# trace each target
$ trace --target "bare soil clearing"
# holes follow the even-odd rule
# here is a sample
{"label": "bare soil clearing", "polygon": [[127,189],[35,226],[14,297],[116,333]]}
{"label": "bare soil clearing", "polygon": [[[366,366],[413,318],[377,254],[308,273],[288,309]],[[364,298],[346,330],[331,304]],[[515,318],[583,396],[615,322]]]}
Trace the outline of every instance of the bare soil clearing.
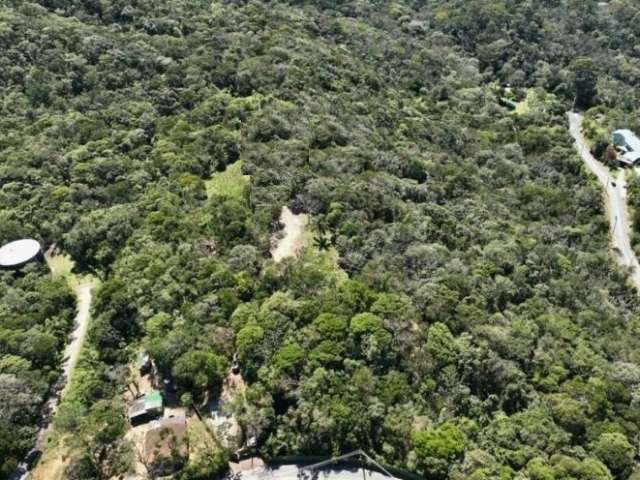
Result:
{"label": "bare soil clearing", "polygon": [[285,206],[282,210],[280,218],[280,223],[285,226],[283,230],[284,236],[275,242],[275,246],[271,252],[274,261],[278,262],[288,257],[296,256],[304,245],[304,235],[305,229],[308,223],[308,217],[303,214],[297,215],[293,214],[289,208]]}

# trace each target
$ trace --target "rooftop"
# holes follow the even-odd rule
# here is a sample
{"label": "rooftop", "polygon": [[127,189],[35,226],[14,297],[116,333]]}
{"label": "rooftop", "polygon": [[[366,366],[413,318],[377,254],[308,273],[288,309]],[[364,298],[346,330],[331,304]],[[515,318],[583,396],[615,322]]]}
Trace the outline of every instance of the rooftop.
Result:
{"label": "rooftop", "polygon": [[158,391],[154,390],[135,400],[129,409],[129,417],[132,419],[148,414],[157,414],[162,412],[163,404],[163,399],[161,393]]}
{"label": "rooftop", "polygon": [[129,409],[129,417],[134,418],[138,417],[147,413],[147,409],[145,407],[145,401],[143,397],[139,399],[135,400]]}
{"label": "rooftop", "polygon": [[158,409],[162,408],[163,403],[163,399],[161,394],[158,390],[154,390],[144,395],[144,405],[147,410]]}
{"label": "rooftop", "polygon": [[614,143],[617,145],[625,148],[629,151],[640,151],[640,140],[631,130],[625,129],[613,131],[613,135]]}
{"label": "rooftop", "polygon": [[30,239],[21,239],[9,243],[0,248],[0,266],[5,267],[12,267],[19,266],[32,260],[41,252],[41,246],[36,240]]}

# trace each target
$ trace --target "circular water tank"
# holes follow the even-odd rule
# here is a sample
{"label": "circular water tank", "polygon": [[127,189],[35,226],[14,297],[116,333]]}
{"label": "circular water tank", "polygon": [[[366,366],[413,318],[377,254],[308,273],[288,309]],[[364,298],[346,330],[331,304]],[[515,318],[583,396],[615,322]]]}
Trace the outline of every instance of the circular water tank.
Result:
{"label": "circular water tank", "polygon": [[36,240],[30,239],[23,239],[11,242],[5,245],[0,248],[0,268],[18,268],[32,261],[40,261],[42,258],[42,252],[40,244]]}

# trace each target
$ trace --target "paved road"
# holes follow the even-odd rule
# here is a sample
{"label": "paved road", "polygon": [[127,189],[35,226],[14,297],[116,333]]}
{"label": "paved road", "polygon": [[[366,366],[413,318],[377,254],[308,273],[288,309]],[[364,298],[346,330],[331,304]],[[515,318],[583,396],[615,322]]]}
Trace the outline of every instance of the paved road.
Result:
{"label": "paved road", "polygon": [[624,170],[619,170],[617,175],[614,179],[608,169],[591,155],[581,129],[583,119],[582,115],[572,112],[568,112],[570,132],[575,141],[576,148],[591,172],[595,174],[605,191],[605,206],[611,227],[612,244],[614,251],[614,255],[621,266],[630,269],[631,279],[638,290],[640,290],[640,265],[630,243],[630,227],[626,199],[627,194]]}

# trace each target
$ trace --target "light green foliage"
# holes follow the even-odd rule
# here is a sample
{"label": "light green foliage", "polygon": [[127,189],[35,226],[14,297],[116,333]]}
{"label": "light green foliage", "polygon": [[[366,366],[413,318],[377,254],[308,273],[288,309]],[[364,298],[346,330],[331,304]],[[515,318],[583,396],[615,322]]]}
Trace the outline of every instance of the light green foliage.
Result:
{"label": "light green foliage", "polygon": [[603,462],[617,478],[625,478],[630,472],[632,468],[636,450],[622,433],[604,433],[592,444],[591,448],[593,455]]}
{"label": "light green foliage", "polygon": [[323,313],[314,320],[313,325],[322,338],[341,340],[346,335],[347,329],[347,319],[342,316],[329,313]]}
{"label": "light green foliage", "polygon": [[441,323],[434,323],[429,327],[426,345],[426,350],[438,365],[444,365],[452,363],[456,360],[457,353],[457,347],[455,340],[447,326]]}
{"label": "light green foliage", "polygon": [[275,363],[275,368],[280,371],[284,371],[291,374],[295,374],[297,368],[301,366],[303,362],[305,354],[304,350],[298,344],[288,344],[278,350],[274,355]]}
{"label": "light green foliage", "polygon": [[350,322],[350,331],[355,335],[361,336],[374,334],[380,331],[382,327],[382,320],[377,316],[371,313],[362,313],[353,317]]}
{"label": "light green foliage", "polygon": [[101,400],[92,405],[77,427],[77,433],[72,440],[77,449],[78,460],[68,465],[65,471],[66,478],[87,478],[108,479],[125,473],[129,468],[133,460],[132,446],[122,439],[125,429],[125,420],[122,413],[122,405],[116,402]]}
{"label": "light green foliage", "polygon": [[462,455],[465,450],[466,438],[463,432],[455,425],[451,423],[445,423],[435,428],[413,433],[413,443],[417,460],[418,471],[428,476],[432,476],[435,478],[446,478],[447,474],[452,462]]}
{"label": "light green foliage", "polygon": [[209,197],[243,198],[247,188],[249,180],[249,176],[241,174],[242,161],[238,159],[235,163],[228,165],[224,171],[214,173],[210,179],[206,181],[206,192]]}
{"label": "light green foliage", "polygon": [[606,466],[598,460],[590,457],[586,458],[581,461],[561,455],[555,455],[548,461],[540,457],[533,458],[527,465],[526,470],[527,477],[533,480],[547,480],[564,479],[587,480],[612,480],[613,478]]}

